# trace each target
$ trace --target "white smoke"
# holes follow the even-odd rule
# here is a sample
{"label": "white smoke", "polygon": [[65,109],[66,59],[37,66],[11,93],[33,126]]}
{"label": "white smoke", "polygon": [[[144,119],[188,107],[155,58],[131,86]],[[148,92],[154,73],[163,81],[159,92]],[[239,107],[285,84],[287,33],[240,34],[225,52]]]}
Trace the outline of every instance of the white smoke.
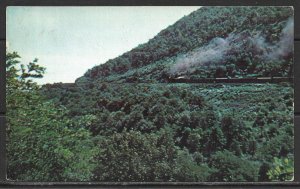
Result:
{"label": "white smoke", "polygon": [[290,18],[287,23],[284,29],[282,30],[279,42],[273,46],[270,47],[271,51],[270,53],[266,54],[267,58],[274,60],[274,59],[278,59],[282,57],[286,56],[291,52],[293,52],[294,44],[294,20],[291,18]]}
{"label": "white smoke", "polygon": [[227,39],[219,38],[214,38],[207,46],[200,48],[197,50],[183,57],[178,59],[175,64],[176,65],[171,68],[171,73],[182,72],[190,71],[193,67],[206,64],[208,63],[212,63],[220,61],[223,57],[224,54],[230,47]]}
{"label": "white smoke", "polygon": [[201,47],[189,54],[183,57],[177,59],[175,63],[170,70],[170,74],[182,73],[193,72],[194,68],[200,66],[205,66],[217,64],[221,64],[225,61],[230,57],[230,53],[235,52],[242,53],[245,49],[245,45],[252,45],[259,54],[259,58],[262,60],[273,60],[280,59],[284,57],[293,51],[294,29],[294,20],[290,18],[281,32],[279,40],[276,44],[271,44],[267,42],[265,37],[262,34],[258,33],[252,36],[247,32],[237,33],[239,34],[231,33],[227,38],[222,38],[218,37],[211,40],[209,44],[203,47]]}

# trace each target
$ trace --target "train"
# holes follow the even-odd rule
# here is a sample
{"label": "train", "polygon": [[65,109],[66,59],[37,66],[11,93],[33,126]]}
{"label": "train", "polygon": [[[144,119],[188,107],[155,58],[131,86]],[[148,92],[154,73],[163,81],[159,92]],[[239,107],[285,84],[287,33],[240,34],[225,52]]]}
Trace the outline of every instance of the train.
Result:
{"label": "train", "polygon": [[293,78],[291,77],[261,77],[241,78],[191,78],[183,76],[179,76],[181,77],[168,77],[167,82],[172,83],[277,83],[286,82],[293,83]]}

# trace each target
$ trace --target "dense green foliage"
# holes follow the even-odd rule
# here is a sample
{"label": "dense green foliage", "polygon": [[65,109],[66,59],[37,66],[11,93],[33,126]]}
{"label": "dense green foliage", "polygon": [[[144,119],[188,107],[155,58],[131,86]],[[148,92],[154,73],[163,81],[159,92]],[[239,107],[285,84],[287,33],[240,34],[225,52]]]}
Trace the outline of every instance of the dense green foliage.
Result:
{"label": "dense green foliage", "polygon": [[270,180],[275,180],[282,181],[289,180],[293,180],[294,176],[293,178],[294,170],[294,166],[293,161],[292,161],[287,158],[282,158],[280,159],[276,157],[274,157],[274,163],[272,168],[270,169],[268,173]]}
{"label": "dense green foliage", "polygon": [[[183,75],[190,77],[217,77],[292,76],[292,51],[277,59],[261,58],[260,52],[256,52],[253,40],[264,38],[264,43],[275,48],[281,40],[282,34],[292,15],[291,9],[287,7],[203,7],[170,26],[148,42],[104,64],[94,67],[74,83],[70,84],[57,83],[45,85],[41,88],[28,79],[32,77],[39,77],[43,75],[44,68],[38,66],[36,61],[28,65],[28,69],[21,65],[22,73],[18,72],[17,54],[7,54],[7,86],[9,177],[13,179],[58,181],[62,180],[125,181],[181,181],[185,182],[202,181],[260,181],[291,180],[293,175],[294,150],[293,141],[293,85],[289,83],[267,84],[174,84],[166,83],[168,77]],[[192,71],[172,73],[172,69],[182,60],[190,56],[208,54],[202,49],[210,48],[217,37],[231,42],[230,49],[223,52],[225,58],[207,65],[195,63]]]}
{"label": "dense green foliage", "polygon": [[95,153],[93,144],[90,138],[90,133],[85,129],[84,121],[80,125],[77,120],[75,121],[66,117],[67,113],[66,109],[62,107],[57,107],[39,94],[38,90],[39,86],[29,79],[32,77],[42,77],[44,71],[43,67],[38,66],[37,60],[28,64],[28,69],[18,61],[19,55],[15,53],[7,53],[6,61],[7,81],[6,106],[7,104],[7,128],[8,142],[7,146],[8,156],[8,178],[13,179],[31,181],[39,181],[90,180],[92,175],[91,172],[94,168],[93,157]]}
{"label": "dense green foliage", "polygon": [[[116,58],[108,61],[87,71],[85,75],[77,80],[78,83],[105,81],[114,82],[142,82],[149,81],[154,82],[161,81],[165,81],[170,74],[170,70],[176,61],[186,54],[195,51],[200,47],[206,46],[215,38],[226,38],[231,35],[240,35],[240,39],[232,41],[234,44],[232,49],[226,53],[227,59],[221,59],[222,66],[201,66],[196,68],[191,76],[196,77],[241,77],[264,76],[291,76],[292,72],[293,57],[292,53],[287,54],[282,59],[265,61],[258,58],[261,54],[253,43],[259,33],[265,40],[262,43],[273,45],[280,41],[281,33],[288,19],[293,16],[293,10],[289,7],[203,7],[181,19],[174,24],[163,30],[152,39],[147,42]],[[262,49],[263,45],[259,44]]]}
{"label": "dense green foliage", "polygon": [[[95,180],[106,181],[265,181],[274,180],[276,176],[269,176],[273,167],[273,157],[286,158],[289,162],[293,162],[293,88],[288,84],[238,84],[234,85],[182,84],[111,84],[103,83],[96,86],[83,86],[63,84],[47,85],[43,88],[44,92],[57,104],[65,106],[69,111],[68,115],[70,118],[85,117],[89,122],[87,127],[94,136],[94,140],[100,151],[97,158],[98,167],[94,172]],[[284,163],[282,169],[285,169]]]}

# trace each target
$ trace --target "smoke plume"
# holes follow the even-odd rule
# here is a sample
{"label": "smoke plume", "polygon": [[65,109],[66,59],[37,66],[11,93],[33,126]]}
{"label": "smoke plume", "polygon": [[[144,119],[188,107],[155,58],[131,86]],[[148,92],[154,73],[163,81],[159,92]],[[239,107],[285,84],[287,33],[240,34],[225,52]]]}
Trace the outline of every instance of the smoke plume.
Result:
{"label": "smoke plume", "polygon": [[263,61],[267,61],[280,59],[286,56],[293,51],[294,29],[294,21],[291,17],[286,23],[280,34],[279,40],[275,43],[271,43],[267,42],[266,37],[258,32],[252,35],[247,31],[239,33],[231,33],[228,37],[224,38],[217,37],[210,41],[208,45],[199,48],[183,57],[177,59],[173,65],[170,70],[170,74],[184,73],[193,72],[196,67],[203,66],[218,65],[222,64],[231,57],[239,53],[242,53],[249,50],[256,52],[255,56]]}

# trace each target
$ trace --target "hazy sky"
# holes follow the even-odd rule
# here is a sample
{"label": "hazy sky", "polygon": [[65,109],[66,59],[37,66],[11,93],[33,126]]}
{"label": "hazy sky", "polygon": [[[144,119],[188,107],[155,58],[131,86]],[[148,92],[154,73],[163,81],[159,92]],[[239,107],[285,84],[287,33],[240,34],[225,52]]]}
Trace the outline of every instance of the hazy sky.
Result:
{"label": "hazy sky", "polygon": [[201,7],[189,6],[177,7],[174,6],[170,7],[7,7],[7,42],[9,51],[16,51],[20,54],[22,63],[27,63],[31,61],[35,58],[39,58],[39,64],[47,68],[44,78],[36,81],[40,84],[58,82],[74,82],[76,78],[80,77],[90,68],[96,65],[104,63],[108,60],[114,58],[135,47],[139,44],[147,42],[151,38],[163,29],[172,24],[182,17],[200,8]]}

